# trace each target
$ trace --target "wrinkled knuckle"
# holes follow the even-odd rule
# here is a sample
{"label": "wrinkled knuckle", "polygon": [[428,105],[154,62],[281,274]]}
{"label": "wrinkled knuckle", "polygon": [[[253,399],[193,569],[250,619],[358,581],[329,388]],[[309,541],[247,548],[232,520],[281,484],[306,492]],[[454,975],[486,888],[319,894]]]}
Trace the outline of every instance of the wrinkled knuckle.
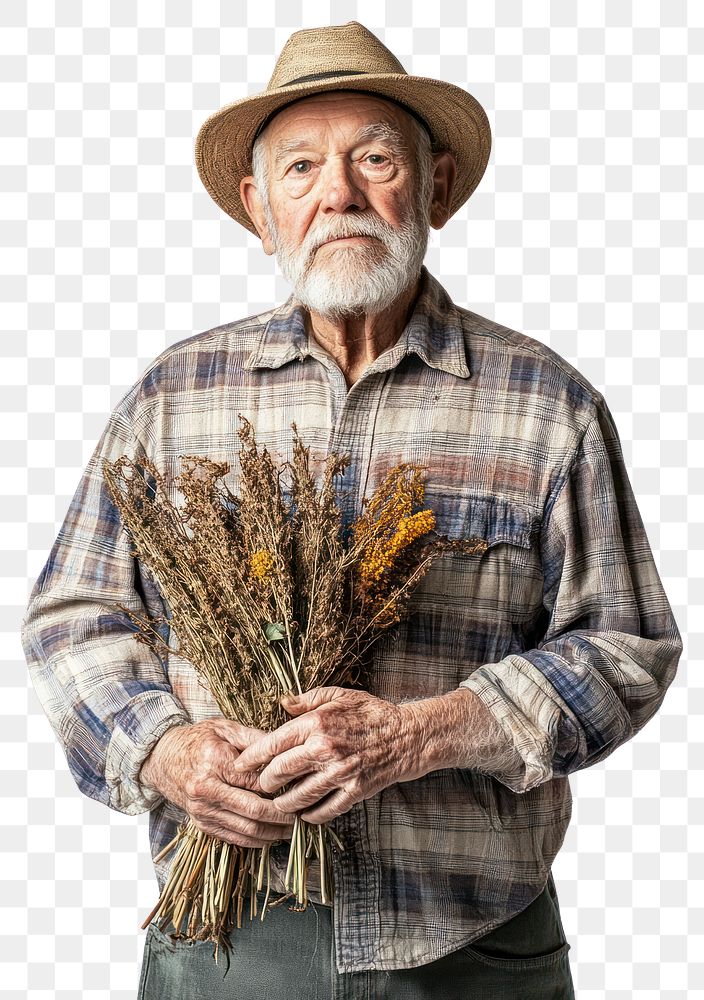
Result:
{"label": "wrinkled knuckle", "polygon": [[199,818],[197,815],[191,814],[191,818],[196,828],[207,835],[224,839],[222,828],[203,818]]}
{"label": "wrinkled knuckle", "polygon": [[273,791],[276,784],[275,776],[271,772],[259,776],[259,786],[264,793],[270,793]]}
{"label": "wrinkled knuckle", "polygon": [[330,713],[322,711],[317,711],[312,714],[310,721],[312,732],[321,736],[327,735],[333,731],[335,727],[332,723]]}
{"label": "wrinkled knuckle", "polygon": [[243,817],[242,822],[251,829],[253,835],[255,831],[261,830],[262,824],[261,809],[257,808],[258,809],[251,809],[247,810],[247,815]]}
{"label": "wrinkled knuckle", "polygon": [[320,758],[324,760],[338,760],[340,756],[340,751],[338,743],[332,734],[321,734],[318,739],[317,744]]}
{"label": "wrinkled knuckle", "polygon": [[[229,828],[223,827],[218,827],[213,835],[220,840],[229,842],[230,843],[238,843],[238,834]],[[246,840],[246,838],[242,838],[242,840]]]}
{"label": "wrinkled knuckle", "polygon": [[246,817],[240,817],[237,823],[237,834],[247,837],[255,837],[258,832],[258,824],[254,821]]}
{"label": "wrinkled knuckle", "polygon": [[248,837],[232,834],[227,838],[229,842],[237,846],[248,848],[249,847],[257,847],[262,846],[258,843],[253,841]]}
{"label": "wrinkled knuckle", "polygon": [[349,763],[349,753],[347,747],[338,740],[335,740],[332,752],[333,760],[340,765],[344,765]]}
{"label": "wrinkled knuckle", "polygon": [[324,749],[328,738],[315,730],[310,736],[307,742],[310,755],[313,759],[317,759],[320,754]]}
{"label": "wrinkled knuckle", "polygon": [[209,803],[202,800],[194,800],[186,803],[188,814],[194,819],[196,819],[202,823],[213,823],[213,810]]}
{"label": "wrinkled knuckle", "polygon": [[248,821],[261,821],[264,815],[265,805],[263,801],[259,799],[257,799],[248,804],[247,813],[247,817]]}
{"label": "wrinkled knuckle", "polygon": [[275,837],[279,837],[266,824],[253,821],[245,821],[242,828],[241,833],[250,839],[255,841],[259,844],[270,843]]}
{"label": "wrinkled knuckle", "polygon": [[244,802],[241,809],[237,811],[248,820],[257,820],[261,818],[262,812],[262,808],[260,799],[255,799],[252,801],[248,800],[245,804]]}
{"label": "wrinkled knuckle", "polygon": [[202,766],[212,767],[216,761],[219,754],[219,749],[218,742],[213,737],[209,736],[202,742],[200,749],[200,755]]}
{"label": "wrinkled knuckle", "polygon": [[258,778],[262,791],[266,793],[271,793],[279,786],[280,780],[279,769],[272,765],[268,765],[270,766],[259,774]]}
{"label": "wrinkled knuckle", "polygon": [[351,776],[347,783],[345,791],[350,799],[357,801],[363,796],[364,788],[364,783],[361,775],[358,773]]}
{"label": "wrinkled knuckle", "polygon": [[203,801],[206,797],[206,783],[201,775],[196,775],[187,779],[184,785],[184,791],[189,801],[196,802]]}

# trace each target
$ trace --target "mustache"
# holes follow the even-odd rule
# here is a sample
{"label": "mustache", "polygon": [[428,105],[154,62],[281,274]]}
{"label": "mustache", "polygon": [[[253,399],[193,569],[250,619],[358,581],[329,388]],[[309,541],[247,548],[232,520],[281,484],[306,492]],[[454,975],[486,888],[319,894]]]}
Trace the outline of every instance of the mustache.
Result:
{"label": "mustache", "polygon": [[336,222],[308,234],[300,249],[303,254],[310,257],[320,247],[331,240],[339,238],[360,237],[370,237],[378,239],[388,247],[389,237],[394,234],[393,226],[378,217],[372,216],[363,216],[347,217],[343,216],[338,218]]}

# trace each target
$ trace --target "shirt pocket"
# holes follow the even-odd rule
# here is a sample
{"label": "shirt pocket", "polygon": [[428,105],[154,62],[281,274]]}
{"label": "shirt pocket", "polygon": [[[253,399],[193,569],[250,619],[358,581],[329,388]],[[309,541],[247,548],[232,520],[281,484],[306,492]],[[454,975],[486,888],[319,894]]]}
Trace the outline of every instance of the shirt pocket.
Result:
{"label": "shirt pocket", "polygon": [[435,514],[435,532],[451,539],[477,539],[486,543],[473,553],[447,551],[437,556],[411,593],[407,614],[396,631],[381,641],[375,652],[371,689],[377,696],[394,702],[443,694],[454,689],[483,663],[493,663],[510,653],[529,649],[542,608],[542,579],[538,522],[527,504],[485,494],[457,494],[437,483],[433,489],[427,488],[423,504]]}
{"label": "shirt pocket", "polygon": [[425,582],[423,597],[433,601],[442,601],[458,615],[463,624],[482,623],[484,628],[515,629],[534,621],[542,606],[542,571],[539,547],[540,517],[526,505],[512,499],[498,496],[475,494],[457,498],[446,495],[426,498],[436,517],[436,531],[453,539],[466,538],[482,539],[487,547],[474,553],[448,552],[436,560]]}

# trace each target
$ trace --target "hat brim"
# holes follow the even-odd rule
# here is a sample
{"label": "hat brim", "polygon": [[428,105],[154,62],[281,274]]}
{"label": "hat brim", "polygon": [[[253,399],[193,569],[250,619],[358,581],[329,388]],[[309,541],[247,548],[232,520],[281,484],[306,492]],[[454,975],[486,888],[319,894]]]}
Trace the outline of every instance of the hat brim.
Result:
{"label": "hat brim", "polygon": [[227,214],[254,234],[258,234],[241,201],[239,188],[242,178],[251,174],[251,148],[260,126],[269,116],[296,100],[321,92],[343,90],[361,90],[389,98],[414,110],[430,127],[435,148],[450,151],[456,159],[457,173],[449,214],[454,214],[474,191],[485,171],[491,150],[491,129],[485,110],[467,91],[444,81],[398,73],[390,74],[354,74],[295,84],[244,98],[226,105],[210,116],[200,127],[195,144],[195,161],[200,178],[211,197]]}

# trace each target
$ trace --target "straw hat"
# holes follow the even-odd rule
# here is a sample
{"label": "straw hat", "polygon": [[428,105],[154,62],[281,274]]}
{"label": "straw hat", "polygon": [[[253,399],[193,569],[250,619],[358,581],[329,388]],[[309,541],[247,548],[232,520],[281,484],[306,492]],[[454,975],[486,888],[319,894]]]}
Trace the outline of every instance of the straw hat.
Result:
{"label": "straw hat", "polygon": [[239,187],[241,179],[251,173],[251,152],[254,139],[268,119],[294,101],[320,92],[342,90],[361,90],[396,102],[425,123],[431,135],[434,149],[452,151],[457,163],[457,173],[450,211],[451,215],[470,197],[485,171],[491,148],[491,130],[485,110],[468,92],[447,82],[407,74],[402,65],[374,34],[357,21],[344,24],[301,30],[291,35],[281,52],[266,90],[226,105],[210,116],[200,127],[195,144],[195,161],[202,182],[213,199],[225,212],[256,235],[256,231],[240,200]]}

